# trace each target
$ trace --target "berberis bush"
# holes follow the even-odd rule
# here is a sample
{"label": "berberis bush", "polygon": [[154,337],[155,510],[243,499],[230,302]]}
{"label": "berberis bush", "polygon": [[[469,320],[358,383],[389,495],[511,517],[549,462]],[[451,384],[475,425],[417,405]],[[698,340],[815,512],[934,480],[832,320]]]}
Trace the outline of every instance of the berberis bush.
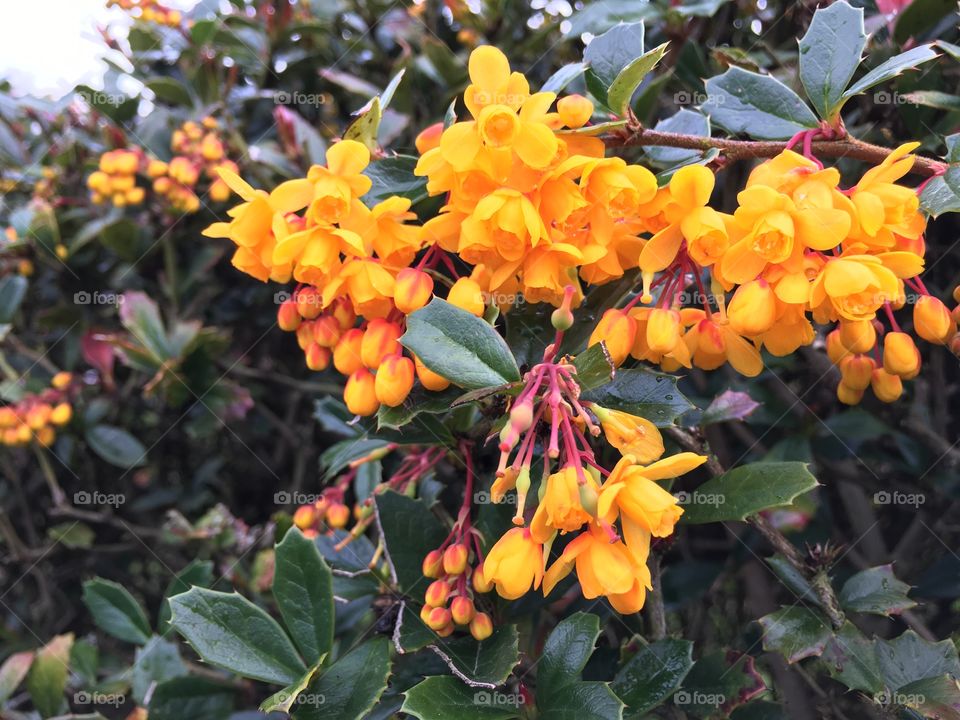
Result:
{"label": "berberis bush", "polygon": [[960,346],[955,212],[960,211],[960,134],[955,8],[918,1],[871,6],[708,3],[404,3],[235,0],[182,11],[153,0],[110,0],[130,26],[125,36],[103,31],[112,58],[101,90],[83,86],[58,103],[3,94],[0,109],[3,245],[0,256],[3,609],[0,711],[7,718],[417,718],[421,720],[537,718],[960,718],[960,662],[954,640],[959,584],[955,392]]}

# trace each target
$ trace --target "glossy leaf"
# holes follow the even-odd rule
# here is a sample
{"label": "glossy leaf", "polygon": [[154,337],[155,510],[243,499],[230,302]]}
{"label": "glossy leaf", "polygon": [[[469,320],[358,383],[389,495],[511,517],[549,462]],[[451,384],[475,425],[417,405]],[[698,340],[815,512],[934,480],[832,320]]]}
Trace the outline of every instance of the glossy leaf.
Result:
{"label": "glossy leaf", "polygon": [[808,657],[819,656],[833,635],[832,628],[828,620],[817,612],[802,606],[787,607],[758,619],[764,631],[763,646],[765,650],[779,653],[791,664]]}
{"label": "glossy leaf", "polygon": [[842,99],[845,100],[862,93],[876,85],[901,75],[905,71],[911,69],[934,59],[938,56],[931,44],[919,46],[891,58],[864,75],[843,94]]}
{"label": "glossy leaf", "polygon": [[275,549],[275,566],[273,582],[273,593],[286,626],[307,663],[314,664],[329,652],[333,644],[334,624],[334,605],[332,585],[332,574],[314,542],[306,537],[296,528],[291,528]]}
{"label": "glossy leaf", "polygon": [[872,694],[879,693],[883,689],[884,684],[876,652],[875,641],[866,637],[856,626],[848,621],[831,638],[826,645],[820,659],[823,666],[832,677],[852,690],[858,690]]}
{"label": "glossy leaf", "polygon": [[148,451],[143,444],[127,431],[122,428],[104,424],[99,424],[88,428],[84,436],[89,446],[97,455],[110,464],[120,468],[128,469],[142,466],[146,463]]}
{"label": "glossy leaf", "polygon": [[621,23],[592,39],[584,52],[584,62],[588,65],[587,76],[588,87],[598,100],[606,104],[608,100],[607,92],[618,76],[628,65],[644,53],[644,26],[642,22],[625,24]]}
{"label": "glossy leaf", "polygon": [[479,691],[450,676],[433,676],[427,678],[406,692],[401,711],[420,720],[438,720],[442,718],[457,718],[461,720],[510,720],[520,716],[520,707],[519,696],[502,692],[489,692]]}
{"label": "glossy leaf", "polygon": [[134,699],[139,703],[143,704],[154,683],[160,683],[187,674],[187,669],[180,656],[177,645],[171,641],[158,636],[154,636],[142,647],[137,649],[131,673],[131,688]]}
{"label": "glossy leaf", "polygon": [[377,517],[393,579],[402,591],[413,596],[420,596],[431,580],[422,575],[422,560],[429,551],[439,547],[448,533],[422,501],[389,490],[375,497]]}
{"label": "glossy leaf", "polygon": [[755,138],[771,140],[786,139],[802,130],[817,127],[817,118],[794,91],[773,77],[750,72],[737,67],[732,67],[722,75],[707,80],[706,87],[708,98],[701,109],[711,120],[732,133],[745,134]]}
{"label": "glossy leaf", "polygon": [[186,676],[177,678],[159,684],[151,697],[148,709],[149,720],[225,720],[232,713],[234,690],[227,685],[215,683],[195,677]]}
{"label": "glossy leaf", "polygon": [[[705,114],[688,109],[682,108],[673,115],[657,122],[654,127],[654,131],[676,133],[706,137],[710,137],[710,120]],[[695,160],[703,155],[702,151],[662,146],[644,146],[645,153],[652,161],[662,165],[670,166]]]}
{"label": "glossy leaf", "polygon": [[294,720],[363,720],[387,687],[387,680],[390,673],[389,644],[386,638],[378,637],[365,642],[341,657],[320,676],[312,681],[300,695],[293,716]]}
{"label": "glossy leaf", "polygon": [[895,577],[890,564],[867,569],[856,574],[846,581],[840,591],[838,598],[844,610],[889,616],[898,614],[915,606],[916,602],[907,597],[910,586]]}
{"label": "glossy leaf", "polygon": [[621,667],[611,685],[612,690],[627,704],[627,712],[631,715],[642,715],[664,703],[681,685],[694,663],[692,656],[693,643],[688,640],[670,638],[658,641],[643,647]]}
{"label": "glossy leaf", "polygon": [[477,641],[470,636],[439,640],[435,643],[429,646],[448,666],[453,673],[463,682],[471,686],[492,689],[506,681],[513,669],[519,662],[518,644],[519,640],[516,625],[498,625],[491,636],[483,641]]}
{"label": "glossy leaf", "polygon": [[676,387],[677,377],[641,368],[620,368],[611,382],[584,393],[584,398],[608,408],[627,412],[645,417],[659,427],[671,426],[675,419],[693,407]]}
{"label": "glossy leaf", "polygon": [[609,383],[614,379],[617,371],[606,349],[605,343],[601,341],[591,346],[579,354],[573,361],[573,365],[576,369],[575,378],[582,391],[587,391]]}
{"label": "glossy leaf", "polygon": [[800,41],[799,52],[800,77],[809,99],[821,118],[828,119],[832,117],[841,100],[843,93],[860,63],[866,40],[862,8],[852,8],[845,0],[817,9],[807,32]]}
{"label": "glossy leaf", "polygon": [[149,622],[141,605],[125,588],[117,583],[99,577],[83,583],[83,601],[98,626],[109,634],[121,640],[143,645],[150,637],[151,633]]}
{"label": "glossy leaf", "polygon": [[646,77],[660,61],[666,52],[668,43],[664,43],[638,57],[621,70],[609,87],[608,92],[608,105],[622,117],[626,114],[634,94]]}

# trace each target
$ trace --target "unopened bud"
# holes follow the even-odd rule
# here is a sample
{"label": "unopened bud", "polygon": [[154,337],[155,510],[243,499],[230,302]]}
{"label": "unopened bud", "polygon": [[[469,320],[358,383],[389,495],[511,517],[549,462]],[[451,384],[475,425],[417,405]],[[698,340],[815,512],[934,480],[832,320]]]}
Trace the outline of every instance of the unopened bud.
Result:
{"label": "unopened bud", "polygon": [[431,550],[424,558],[422,562],[422,573],[425,577],[432,578],[436,578],[440,576],[443,565],[443,555],[440,550]]}
{"label": "unopened bud", "polygon": [[574,323],[574,318],[573,314],[570,310],[561,307],[554,310],[551,315],[551,321],[552,325],[556,330],[565,331],[569,329]]}
{"label": "unopened bud", "polygon": [[899,376],[889,373],[882,368],[878,368],[873,371],[871,381],[871,385],[874,395],[881,401],[887,403],[891,403],[899,399],[903,391],[903,386],[901,378]]}
{"label": "unopened bud", "polygon": [[398,310],[407,315],[425,306],[430,300],[433,294],[434,282],[430,275],[416,268],[409,267],[403,269],[397,274],[394,292],[394,302]]}
{"label": "unopened bud", "polygon": [[331,357],[331,351],[315,342],[312,342],[305,350],[306,363],[309,369],[315,371],[321,371],[326,369],[329,365]]}
{"label": "unopened bud", "polygon": [[483,298],[483,293],[478,283],[471,278],[463,277],[455,282],[448,292],[447,302],[456,306],[478,317],[483,317],[485,305]]}
{"label": "unopened bud", "polygon": [[476,611],[473,602],[468,597],[458,596],[452,600],[450,609],[453,621],[459,625],[466,625],[470,623],[474,616]]}
{"label": "unopened bud", "polygon": [[910,379],[918,374],[920,366],[920,356],[913,340],[908,334],[901,332],[889,332],[884,336],[883,366],[886,371],[899,376],[904,379]]}
{"label": "unopened bud", "polygon": [[397,354],[385,357],[377,370],[375,381],[375,391],[377,399],[382,403],[390,407],[396,407],[402,404],[407,399],[414,384],[415,372],[415,367],[413,362],[410,358]]}
{"label": "unopened bud", "polygon": [[380,404],[375,393],[375,378],[367,369],[361,368],[350,375],[344,389],[344,402],[351,413],[362,416],[370,416],[378,411]]}
{"label": "unopened bud", "polygon": [[451,623],[451,614],[450,610],[442,607],[433,607],[427,616],[426,625],[434,631],[439,631]]}
{"label": "unopened bud", "polygon": [[326,512],[326,522],[331,528],[338,529],[345,527],[350,517],[350,510],[345,504],[337,502],[330,505]]}
{"label": "unopened bud", "polygon": [[472,576],[472,583],[474,590],[480,593],[486,593],[491,591],[493,587],[493,583],[486,579],[483,573],[483,565],[481,562],[474,570]]}
{"label": "unopened bud", "polygon": [[467,547],[461,543],[456,543],[449,546],[445,551],[443,557],[443,563],[444,571],[450,575],[457,575],[461,574],[465,571],[469,552]]}
{"label": "unopened bud", "polygon": [[486,613],[478,612],[471,621],[469,627],[472,636],[478,641],[483,641],[492,635],[493,627],[491,619]]}
{"label": "unopened bud", "polygon": [[317,519],[317,513],[314,505],[305,505],[297,508],[293,516],[293,522],[296,527],[302,530],[306,530],[314,525]]}
{"label": "unopened bud", "polygon": [[278,317],[277,321],[280,328],[285,331],[291,332],[297,330],[301,323],[302,319],[297,308],[297,303],[290,298],[281,303],[278,310]]}
{"label": "unopened bud", "polygon": [[914,329],[919,336],[929,342],[943,344],[956,329],[955,323],[949,310],[939,299],[928,295],[923,295],[914,306],[913,313]]}
{"label": "unopened bud", "polygon": [[437,579],[432,582],[427,588],[425,594],[425,602],[434,607],[441,607],[445,605],[449,596],[450,588],[448,584],[445,580]]}

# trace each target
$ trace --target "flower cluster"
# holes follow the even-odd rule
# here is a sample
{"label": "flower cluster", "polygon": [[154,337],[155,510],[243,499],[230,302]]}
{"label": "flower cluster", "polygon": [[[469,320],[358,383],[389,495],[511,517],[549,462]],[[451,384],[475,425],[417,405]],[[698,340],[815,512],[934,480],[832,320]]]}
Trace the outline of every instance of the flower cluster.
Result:
{"label": "flower cluster", "polygon": [[182,20],[182,14],[179,10],[165,6],[157,0],[107,0],[107,7],[118,7],[130,13],[138,20],[150,23],[155,23],[173,28],[180,27]]}
{"label": "flower cluster", "polygon": [[415,172],[426,177],[428,193],[448,198],[439,214],[424,224],[424,237],[474,266],[472,276],[490,296],[511,298],[521,293],[527,301],[560,304],[566,286],[581,279],[590,284],[602,284],[635,267],[644,243],[640,235],[651,229],[637,209],[656,198],[657,182],[650,170],[615,157],[606,157],[602,140],[575,132],[589,122],[595,109],[588,99],[574,94],[557,100],[553,92],[531,93],[526,77],[510,70],[507,58],[495,47],[481,46],[472,52],[469,62],[470,83],[463,99],[473,119],[427,129],[417,140],[422,154]]}
{"label": "flower cluster", "polygon": [[720,213],[707,205],[714,187],[713,173],[699,165],[681,168],[640,212],[660,227],[639,254],[644,290],[624,308],[607,311],[596,327],[590,343],[604,340],[617,364],[629,357],[660,364],[667,371],[693,366],[710,370],[727,362],[740,373],[752,377],[762,372],[761,348],[776,356],[785,356],[817,340],[814,324],[838,324],[827,340],[828,353],[843,373],[837,396],[844,403],[857,403],[870,385],[879,399],[889,403],[901,395],[901,380],[916,376],[921,361],[911,337],[902,331],[894,315],[913,295],[914,332],[930,342],[945,343],[957,330],[947,308],[927,292],[919,276],[924,266],[924,221],[915,191],[896,182],[912,168],[914,143],[892,152],[881,164],[868,170],[853,188],[840,189],[840,172],[789,149],[752,170],[733,215]]}
{"label": "flower cluster", "polygon": [[44,446],[50,446],[55,441],[57,428],[63,427],[71,420],[73,412],[70,397],[73,381],[72,375],[67,372],[59,372],[52,378],[50,387],[39,393],[29,393],[17,402],[0,407],[0,444],[8,446],[22,446],[34,442]]}
{"label": "flower cluster", "polygon": [[99,159],[98,169],[87,178],[87,185],[91,192],[91,199],[96,205],[110,202],[116,207],[139,205],[145,200],[145,188],[137,186],[136,175],[143,161],[142,151],[138,148],[132,150],[118,149],[105,152]]}
{"label": "flower cluster", "polygon": [[230,189],[220,177],[219,170],[223,169],[234,173],[238,172],[237,164],[225,158],[224,144],[219,133],[219,124],[216,119],[208,116],[199,123],[187,121],[171,135],[171,150],[174,155],[169,162],[153,159],[147,165],[147,175],[152,179],[154,192],[164,197],[174,210],[189,213],[196,212],[200,206],[200,199],[195,191],[202,174],[209,182],[208,193],[213,202],[224,202],[230,197]]}

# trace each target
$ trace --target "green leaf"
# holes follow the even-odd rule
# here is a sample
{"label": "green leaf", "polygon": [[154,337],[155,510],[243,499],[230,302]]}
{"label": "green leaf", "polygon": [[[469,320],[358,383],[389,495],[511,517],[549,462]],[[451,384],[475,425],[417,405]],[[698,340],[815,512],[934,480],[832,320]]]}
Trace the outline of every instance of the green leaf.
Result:
{"label": "green leaf", "polygon": [[928,181],[920,195],[921,205],[926,212],[935,217],[946,212],[960,212],[960,134],[955,134],[944,138],[947,149],[946,160],[949,165],[945,173]]}
{"label": "green leaf", "polygon": [[21,305],[28,287],[28,282],[26,278],[17,274],[9,274],[0,279],[0,324],[8,324],[12,323],[14,316]]}
{"label": "green leaf", "polygon": [[[710,136],[710,119],[701,113],[686,109],[680,109],[677,113],[665,119],[658,121],[654,128],[657,132],[669,132],[706,137]],[[693,161],[698,159],[703,155],[703,151],[661,146],[644,146],[644,150],[648,158],[659,164],[669,166]]]}
{"label": "green leaf", "polygon": [[92,450],[101,458],[112,465],[126,469],[143,466],[146,462],[147,450],[142,443],[122,428],[103,424],[88,427],[85,433],[85,439]]}
{"label": "green leaf", "polygon": [[625,24],[621,22],[604,33],[592,39],[585,49],[583,58],[588,67],[587,74],[587,84],[590,91],[600,102],[607,104],[608,100],[607,92],[618,76],[628,65],[644,53],[644,26],[642,22]]}
{"label": "green leaf", "polygon": [[700,718],[711,718],[726,717],[735,709],[745,704],[765,691],[766,687],[763,679],[757,671],[752,656],[731,651],[717,651],[701,657],[688,674],[681,689],[673,695],[673,704],[684,713]]}
{"label": "green leaf", "polygon": [[866,637],[857,627],[847,620],[841,628],[828,642],[820,658],[821,663],[831,676],[851,689],[873,694],[880,692],[884,685],[876,652],[875,641]]}
{"label": "green leaf", "polygon": [[68,677],[68,667],[70,651],[75,636],[71,633],[57,636],[37,652],[27,675],[26,687],[35,708],[44,719],[58,714],[64,705],[64,693]]}
{"label": "green leaf", "polygon": [[609,408],[619,410],[647,418],[660,428],[672,425],[675,419],[692,408],[692,404],[680,393],[676,385],[677,377],[643,368],[620,368],[611,382],[583,393],[583,398]]}
{"label": "green leaf", "polygon": [[960,687],[956,678],[945,674],[937,677],[928,677],[914,682],[900,688],[891,698],[894,703],[918,711],[923,717],[935,720],[941,720],[945,719],[956,720],[960,717]]}
{"label": "green leaf", "polygon": [[422,560],[428,552],[440,546],[447,534],[442,524],[421,501],[399,494],[391,489],[375,496],[377,521],[385,547],[385,551],[393,580],[401,591],[412,596],[420,596],[430,581],[422,575]]}
{"label": "green leaf", "polygon": [[606,344],[602,341],[591,346],[581,353],[574,359],[573,364],[577,371],[575,376],[582,392],[610,383],[615,377],[617,370],[606,349]]}
{"label": "green leaf", "polygon": [[712,121],[732,133],[743,134],[760,139],[775,140],[788,138],[800,131],[817,127],[817,118],[795,92],[773,77],[750,72],[737,67],[731,67],[726,73],[706,81],[707,100],[700,108]]}
{"label": "green leaf", "polygon": [[47,529],[47,535],[50,539],[62,544],[66,547],[74,549],[89,549],[92,545],[95,538],[95,533],[89,526],[84,523],[74,521],[70,522],[61,523]]}
{"label": "green leaf", "polygon": [[931,44],[926,44],[912,49],[891,58],[864,75],[842,95],[842,101],[858,95],[876,85],[901,75],[905,70],[912,69],[939,56]]}
{"label": "green leaf", "polygon": [[879,666],[886,686],[891,689],[898,690],[909,684],[926,678],[948,674],[960,678],[960,663],[956,646],[949,639],[934,643],[923,639],[912,630],[908,630],[893,640],[876,639],[875,643]]}
{"label": "green leaf", "polygon": [[363,200],[371,206],[383,201],[392,196],[398,196],[410,199],[414,204],[429,197],[426,188],[427,178],[415,175],[414,170],[417,163],[417,158],[405,155],[398,155],[381,159],[371,163],[364,172],[372,181],[371,189],[363,196]]}
{"label": "green leaf", "polygon": [[403,403],[395,408],[382,404],[377,414],[378,428],[390,428],[398,430],[422,413],[429,414],[442,414],[448,411],[456,399],[462,396],[460,391],[452,387],[440,392],[428,391],[420,385],[416,385]]}
{"label": "green leaf", "polygon": [[373,638],[360,645],[336,661],[323,675],[311,682],[298,700],[297,708],[293,714],[294,720],[359,720],[368,717],[368,713],[386,689],[390,671],[389,644],[386,638]]}
{"label": "green leaf", "polygon": [[213,583],[213,563],[208,560],[200,560],[196,559],[191,562],[175,576],[166,589],[158,615],[158,631],[162,634],[167,633],[170,615],[169,599],[173,596],[186,592],[193,586],[208,587]]}
{"label": "green leaf", "polygon": [[785,586],[796,596],[797,600],[809,605],[822,606],[821,602],[809,582],[799,570],[782,555],[778,554],[764,559]]}
{"label": "green leaf", "polygon": [[315,664],[330,651],[333,643],[334,625],[334,606],[331,571],[323,559],[315,543],[306,537],[296,528],[291,528],[275,549],[275,567],[273,583],[273,593],[286,626],[308,664]]}
{"label": "green leaf", "polygon": [[747,393],[728,389],[714,399],[703,413],[700,422],[701,427],[712,424],[744,419],[756,410],[761,405],[751,398]]}
{"label": "green leaf", "polygon": [[515,666],[519,663],[518,644],[518,633],[515,625],[498,625],[491,636],[485,640],[479,642],[470,636],[461,637],[450,640],[443,640],[429,646],[446,663],[453,673],[465,683],[471,686],[492,689],[506,681]]}
{"label": "green leaf", "polygon": [[839,594],[840,605],[846,610],[888,616],[898,614],[917,605],[907,595],[911,586],[895,578],[891,564],[881,566],[867,569],[856,574],[845,582]]}
{"label": "green leaf", "polygon": [[489,324],[469,313],[438,298],[434,298],[428,305],[408,316],[406,332],[400,339],[401,344],[416,354],[427,367],[465,389],[476,389],[520,380],[519,369],[507,343]]}
{"label": "green leaf", "polygon": [[172,612],[171,625],[185,638],[204,661],[245,677],[287,686],[300,677],[306,668],[281,626],[263,610],[236,593],[225,593],[197,588],[169,599]]}
{"label": "green leaf", "polygon": [[570,63],[565,65],[555,72],[540,88],[540,92],[548,92],[559,93],[572,81],[584,74],[587,68],[586,63]]}
{"label": "green leaf", "polygon": [[365,457],[374,451],[384,448],[389,444],[386,440],[379,438],[351,438],[334,444],[327,448],[320,457],[320,467],[324,469],[323,480],[330,479],[355,460]]}
{"label": "green leaf", "polygon": [[142,607],[124,587],[114,582],[100,578],[84,582],[82,595],[83,601],[93,617],[94,622],[103,630],[118,639],[142,645],[150,638],[151,632],[149,623]]}
{"label": "green leaf", "polygon": [[931,28],[947,16],[957,11],[957,4],[952,0],[913,0],[900,11],[896,19],[894,38],[901,45],[907,42],[911,37],[915,37]]}
{"label": "green leaf", "polygon": [[736,468],[699,486],[691,495],[693,501],[685,506],[682,521],[693,524],[712,522],[742,520],[763,510],[791,505],[796,497],[818,486],[816,479],[810,474],[806,464],[798,462],[758,462]]}
{"label": "green leaf", "polygon": [[665,54],[669,43],[664,43],[632,61],[619,73],[609,87],[607,104],[622,117],[626,114],[634,94],[648,74],[659,62]]}
{"label": "green leaf", "polygon": [[180,105],[189,106],[194,103],[189,90],[186,86],[170,76],[158,76],[146,80],[145,84],[156,96],[160,100],[175,105]]}
{"label": "green leaf", "polygon": [[314,665],[307,670],[301,678],[294,683],[285,687],[262,702],[259,707],[260,711],[266,713],[279,712],[290,714],[292,708],[319,670],[319,665]]}
{"label": "green leaf", "polygon": [[405,692],[405,698],[401,711],[421,720],[445,720],[449,718],[457,718],[461,720],[509,720],[519,717],[521,703],[518,696],[504,692],[489,692],[479,691],[466,685],[456,678],[449,676],[431,676]]}
{"label": "green leaf", "polygon": [[187,676],[169,680],[158,685],[153,693],[148,708],[149,720],[226,720],[231,714],[233,707],[233,691],[230,687],[194,677]]}
{"label": "green leaf", "polygon": [[621,667],[611,685],[612,690],[626,703],[629,715],[642,715],[662,704],[678,689],[693,665],[692,653],[693,643],[688,640],[670,638],[658,641],[645,646],[625,664]]}
{"label": "green leaf", "polygon": [[4,704],[13,694],[26,676],[34,659],[34,651],[25,651],[12,654],[6,658],[0,668],[0,707]]}
{"label": "green leaf", "polygon": [[860,62],[866,42],[862,8],[853,8],[844,0],[816,9],[809,29],[799,43],[799,66],[800,77],[811,103],[823,119],[831,119],[841,102],[842,95]]}
{"label": "green leaf", "polygon": [[144,646],[137,649],[133,666],[131,670],[131,688],[134,699],[142,705],[145,699],[154,683],[161,683],[187,674],[187,669],[180,656],[177,645],[159,636],[153,636]]}
{"label": "green leaf", "polygon": [[834,636],[830,622],[817,612],[801,606],[787,607],[758,619],[764,631],[763,646],[765,650],[779,653],[791,664],[808,657],[818,656],[822,654],[828,641]]}
{"label": "green leaf", "polygon": [[547,640],[537,669],[536,704],[539,716],[553,720],[617,720],[623,717],[624,705],[606,682],[584,681],[580,678],[583,669],[593,652],[600,630],[598,616],[578,611],[559,623]]}

